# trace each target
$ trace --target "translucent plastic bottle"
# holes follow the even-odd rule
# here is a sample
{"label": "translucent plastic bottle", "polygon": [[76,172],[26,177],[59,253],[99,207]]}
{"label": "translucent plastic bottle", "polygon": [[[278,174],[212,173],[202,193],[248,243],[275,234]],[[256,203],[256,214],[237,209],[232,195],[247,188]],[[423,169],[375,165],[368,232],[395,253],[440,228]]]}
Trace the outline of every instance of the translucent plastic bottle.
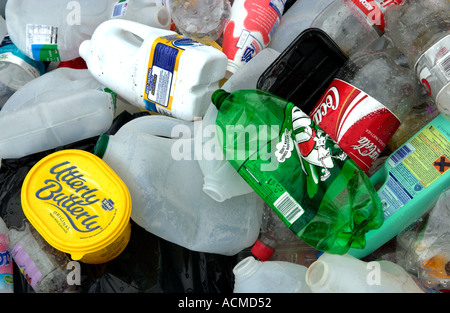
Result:
{"label": "translucent plastic bottle", "polygon": [[90,38],[95,29],[100,23],[109,19],[127,19],[155,27],[166,28],[170,27],[170,16],[168,10],[154,1],[134,0],[98,0],[94,1],[86,0],[75,1],[65,0],[12,0],[7,2],[6,9],[6,18],[9,34],[13,41],[22,52],[35,60],[48,61],[67,61],[79,57],[78,48],[82,41]]}
{"label": "translucent plastic bottle", "polygon": [[282,15],[280,23],[269,44],[268,47],[276,50],[281,53],[288,47],[290,43],[294,41],[298,35],[311,26],[314,20],[322,10],[323,10],[334,0],[318,0],[314,1],[308,0],[296,0],[288,10]]}
{"label": "translucent plastic bottle", "polygon": [[253,244],[258,236],[261,220],[262,201],[255,193],[234,197],[222,202],[215,201],[202,190],[203,182],[203,174],[193,154],[193,123],[185,122],[166,116],[149,115],[137,118],[127,123],[113,136],[101,135],[94,152],[106,162],[122,179],[129,189],[133,204],[131,218],[139,225],[151,233],[164,239],[194,251],[232,255]]}
{"label": "translucent plastic bottle", "polygon": [[69,286],[67,279],[68,273],[67,266],[70,260],[64,253],[55,249],[47,243],[28,221],[24,220],[22,227],[18,229],[12,227],[10,230],[11,254],[20,271],[35,292],[39,293],[72,292],[76,290],[76,286]]}
{"label": "translucent plastic bottle", "polygon": [[385,19],[384,15],[388,7],[400,4],[404,0],[377,0],[373,1],[359,0],[335,0],[324,9],[315,19],[312,23],[311,27],[319,28],[326,32],[348,56],[364,49],[383,34],[385,30]]}
{"label": "translucent plastic bottle", "polygon": [[45,66],[43,62],[33,60],[21,52],[12,42],[7,35],[4,40],[0,42],[0,108],[2,107],[12,94],[25,84],[45,73]]}
{"label": "translucent plastic bottle", "polygon": [[325,253],[320,256],[318,260],[309,266],[306,275],[306,282],[313,292],[318,293],[423,293],[424,291],[420,288],[412,277],[399,265],[390,261],[380,261],[366,262],[353,257],[349,255],[338,255]]}
{"label": "translucent plastic bottle", "polygon": [[282,261],[271,261],[261,262],[250,256],[239,262],[233,269],[233,273],[235,277],[234,288],[233,293],[310,293],[311,291],[306,283],[305,278],[307,268],[301,265]]}
{"label": "translucent plastic bottle", "polygon": [[191,121],[203,117],[209,104],[211,95],[225,75],[227,58],[222,52],[213,47],[199,43],[189,38],[185,38],[170,30],[160,29],[129,21],[121,20],[110,20],[101,24],[95,31],[91,39],[83,42],[80,47],[80,54],[87,63],[89,71],[101,82],[133,105],[151,111],[160,113],[184,120]]}
{"label": "translucent plastic bottle", "polygon": [[231,6],[229,0],[167,0],[166,3],[169,9],[171,17],[178,30],[185,36],[194,39],[194,40],[207,43],[215,41],[221,36],[230,16]]}
{"label": "translucent plastic bottle", "polygon": [[111,126],[114,115],[115,105],[114,94],[106,91],[91,75],[88,70],[80,70],[65,68],[60,68],[52,71],[30,82],[10,97],[0,112],[0,158],[19,158],[31,154],[99,135],[104,132]]}
{"label": "translucent plastic bottle", "polygon": [[0,293],[10,293],[14,292],[13,271],[13,260],[11,254],[10,240],[9,229],[1,217],[0,219]]}
{"label": "translucent plastic bottle", "polygon": [[403,6],[391,7],[386,13],[386,34],[392,39],[394,43],[405,55],[411,68],[416,74],[418,79],[422,84],[427,92],[434,100],[441,114],[450,119],[450,18],[449,20],[450,2],[446,0],[417,1],[405,0]]}
{"label": "translucent plastic bottle", "polygon": [[393,57],[397,49],[389,49],[373,52],[369,51],[356,54],[342,67],[322,97],[310,113],[310,117],[332,138],[336,141],[345,152],[366,172],[368,171],[374,161],[378,158],[406,115],[417,100],[417,91],[420,87],[410,70],[396,64]]}

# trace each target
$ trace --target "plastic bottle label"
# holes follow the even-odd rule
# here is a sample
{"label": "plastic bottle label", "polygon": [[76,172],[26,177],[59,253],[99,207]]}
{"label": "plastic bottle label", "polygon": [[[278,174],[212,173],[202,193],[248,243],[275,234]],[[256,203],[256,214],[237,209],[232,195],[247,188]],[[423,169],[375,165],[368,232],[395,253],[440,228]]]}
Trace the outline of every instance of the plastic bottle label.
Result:
{"label": "plastic bottle label", "polygon": [[128,5],[128,0],[119,0],[114,6],[111,18],[121,17],[126,15],[126,13]]}
{"label": "plastic bottle label", "polygon": [[27,55],[33,59],[39,61],[56,62],[60,62],[60,57],[57,44],[58,28],[52,26],[46,25],[26,24],[26,43]]}
{"label": "plastic bottle label", "polygon": [[[374,160],[378,158],[388,142],[400,125],[399,119],[389,110],[382,104],[364,92],[348,83],[335,78],[329,87],[312,111],[310,115],[314,122],[320,126],[358,165],[363,171],[367,172],[371,166]],[[383,124],[383,128],[378,126]]]}
{"label": "plastic bottle label", "polygon": [[9,243],[9,237],[3,234],[0,234],[0,290],[8,290],[13,291],[13,265],[10,252],[8,251]]}
{"label": "plastic bottle label", "polygon": [[415,71],[418,78],[429,95],[436,99],[440,91],[447,87],[450,83],[450,35],[447,35],[435,44],[424,53],[421,56],[418,60],[415,66]]}
{"label": "plastic bottle label", "polygon": [[387,162],[391,168],[386,182],[378,192],[384,209],[385,218],[388,218],[418,194],[433,184],[450,169],[450,134],[444,131],[448,125],[448,123],[443,116],[438,116],[426,127],[390,156]]}
{"label": "plastic bottle label", "polygon": [[376,1],[372,0],[351,0],[361,11],[366,17],[369,23],[375,25],[380,33],[380,35],[384,33],[385,29],[385,19],[384,15],[386,8],[392,5],[397,5],[401,4],[404,0],[387,0],[379,1],[381,0]]}
{"label": "plastic bottle label", "polygon": [[12,256],[20,271],[26,279],[32,288],[34,288],[39,280],[42,278],[42,274],[39,269],[23,247],[18,242],[11,252]]}
{"label": "plastic bottle label", "polygon": [[148,65],[147,80],[144,93],[144,100],[147,110],[148,110],[171,116],[172,105],[173,97],[176,86],[176,77],[181,56],[184,50],[183,47],[190,46],[198,46],[202,44],[191,39],[182,37],[178,35],[160,36],[153,44]]}

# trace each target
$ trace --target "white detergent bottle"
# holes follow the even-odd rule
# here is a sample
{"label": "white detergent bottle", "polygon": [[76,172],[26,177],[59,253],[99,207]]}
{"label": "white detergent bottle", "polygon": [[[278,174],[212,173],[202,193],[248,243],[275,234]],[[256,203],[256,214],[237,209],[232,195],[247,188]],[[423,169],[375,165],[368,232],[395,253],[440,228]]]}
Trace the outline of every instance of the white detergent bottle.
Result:
{"label": "white detergent bottle", "polygon": [[256,241],[260,228],[263,202],[255,193],[237,197],[221,202],[215,201],[202,190],[203,176],[198,164],[193,155],[193,123],[161,115],[149,115],[134,119],[122,126],[115,135],[101,135],[93,152],[101,158],[118,174],[128,187],[132,201],[131,217],[137,224],[156,236],[194,251],[231,255],[236,254]]}
{"label": "white detergent bottle", "polygon": [[99,24],[109,19],[128,19],[145,24],[168,29],[170,25],[170,14],[166,8],[154,1],[134,0],[80,0],[76,1],[66,0],[8,0],[5,10],[8,32],[12,40],[22,52],[37,61],[67,61],[79,57],[78,48],[82,41],[89,39],[96,28]]}
{"label": "white detergent bottle", "polygon": [[314,293],[422,293],[424,292],[418,285],[414,279],[399,265],[390,261],[378,261],[366,262],[358,259],[348,254],[340,255],[324,253],[313,263],[309,267],[306,274],[306,282]]}
{"label": "white detergent bottle", "polygon": [[[209,195],[215,200],[220,202],[233,197],[249,193],[254,191],[237,172],[225,158],[217,136],[216,120],[218,111],[216,107],[211,102],[204,116],[203,120],[195,123],[195,156],[204,175],[204,180],[203,191]],[[241,89],[255,89],[257,84],[258,79],[268,66],[278,57],[280,53],[270,48],[266,48],[256,55],[254,59],[250,60],[247,67],[240,69],[226,81],[222,87],[225,91],[232,92]]]}
{"label": "white detergent bottle", "polygon": [[305,279],[307,268],[302,265],[284,261],[267,261],[263,262],[255,259],[252,255],[240,261],[233,269],[233,273],[235,278],[233,293],[311,293],[310,289],[306,283]]}
{"label": "white detergent bottle", "polygon": [[111,89],[130,103],[138,107],[188,121],[203,117],[209,104],[212,93],[218,88],[220,80],[224,77],[227,64],[227,57],[217,49],[180,36],[175,32],[168,30],[156,28],[125,20],[110,20],[101,24],[95,31],[91,39],[83,42],[80,47],[80,54],[86,62],[90,71],[98,80]]}
{"label": "white detergent bottle", "polygon": [[88,70],[80,70],[65,68],[60,68],[47,73],[33,80],[25,85],[10,97],[0,112],[0,158],[19,158],[30,154],[47,150],[102,134],[111,126],[113,120],[115,107],[115,95],[102,87],[91,75]]}

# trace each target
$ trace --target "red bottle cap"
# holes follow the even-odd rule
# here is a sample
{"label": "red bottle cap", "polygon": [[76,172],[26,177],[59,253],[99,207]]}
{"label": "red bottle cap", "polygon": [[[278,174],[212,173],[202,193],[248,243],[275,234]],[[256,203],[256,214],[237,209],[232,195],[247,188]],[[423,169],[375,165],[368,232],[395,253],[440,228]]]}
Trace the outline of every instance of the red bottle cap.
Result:
{"label": "red bottle cap", "polygon": [[57,68],[66,67],[76,69],[86,69],[88,68],[86,63],[83,58],[79,57],[77,58],[72,60],[60,62]]}
{"label": "red bottle cap", "polygon": [[271,249],[258,240],[257,240],[251,250],[251,252],[254,256],[262,261],[266,261],[270,259],[274,252],[275,251]]}

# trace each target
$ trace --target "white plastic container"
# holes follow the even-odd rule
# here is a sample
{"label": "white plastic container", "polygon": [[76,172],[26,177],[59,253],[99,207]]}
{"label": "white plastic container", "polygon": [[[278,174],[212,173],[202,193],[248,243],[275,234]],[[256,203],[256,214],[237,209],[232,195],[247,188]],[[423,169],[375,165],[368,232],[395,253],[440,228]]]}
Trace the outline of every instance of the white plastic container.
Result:
{"label": "white plastic container", "polygon": [[179,36],[176,32],[152,27],[125,20],[110,20],[101,24],[95,31],[91,39],[83,42],[80,47],[80,54],[85,60],[91,73],[101,82],[116,92],[130,103],[138,107],[188,121],[203,117],[209,104],[212,93],[218,88],[220,80],[225,76],[227,57],[220,51],[210,46],[201,44],[190,39]]}
{"label": "white plastic container", "polygon": [[123,125],[114,136],[101,135],[93,152],[101,158],[115,171],[128,187],[132,201],[131,218],[139,225],[154,235],[194,251],[232,255],[253,244],[257,239],[260,228],[263,202],[254,192],[219,203],[202,191],[203,176],[198,164],[193,155],[193,123],[181,121],[170,117],[159,115],[150,115],[134,119]]}
{"label": "white plastic container", "polygon": [[241,261],[232,269],[235,277],[234,289],[233,293],[312,293],[306,282],[305,277],[307,270],[305,266],[298,264],[282,261],[268,261],[264,262],[256,260],[254,257],[250,256]]}
{"label": "white plastic container", "polygon": [[138,0],[127,0],[123,1],[115,0],[80,0],[76,1],[66,0],[8,0],[5,11],[8,30],[11,38],[20,50],[35,60],[48,61],[67,61],[79,57],[78,48],[82,41],[90,38],[95,29],[100,23],[109,19],[126,19],[153,26],[168,29],[170,25],[170,15],[167,9],[154,1]]}
{"label": "white plastic container", "polygon": [[309,266],[306,275],[306,282],[313,292],[318,293],[423,293],[422,289],[418,286],[414,279],[400,266],[390,261],[381,261],[365,262],[349,255],[339,255],[324,253],[319,258],[319,259]]}
{"label": "white plastic container", "polygon": [[225,76],[229,77],[246,64],[261,51],[268,46],[273,35],[277,29],[284,10],[286,0],[235,0],[232,5],[230,19],[225,28],[223,34],[223,43],[222,45],[223,51],[228,57],[227,75]]}
{"label": "white plastic container", "polygon": [[[206,112],[202,121],[196,122],[195,137],[195,157],[199,164],[204,176],[204,180],[203,191],[215,200],[220,202],[233,197],[250,193],[254,191],[237,172],[225,158],[217,136],[216,121],[218,111],[214,104],[210,104]],[[272,49],[266,48],[248,63],[248,67],[239,69],[236,73],[227,80],[222,87],[225,91],[232,92],[241,89],[255,89],[257,84],[258,79],[267,67],[278,57],[279,53]]]}
{"label": "white plastic container", "polygon": [[13,271],[13,262],[10,250],[10,245],[9,230],[7,226],[0,216],[0,293],[10,293],[14,292]]}
{"label": "white plastic container", "polygon": [[0,158],[19,158],[34,153],[50,149],[102,134],[111,126],[115,110],[114,95],[105,91],[102,87],[91,75],[88,70],[80,70],[65,68],[60,68],[52,71],[28,83],[11,96],[0,112]]}

